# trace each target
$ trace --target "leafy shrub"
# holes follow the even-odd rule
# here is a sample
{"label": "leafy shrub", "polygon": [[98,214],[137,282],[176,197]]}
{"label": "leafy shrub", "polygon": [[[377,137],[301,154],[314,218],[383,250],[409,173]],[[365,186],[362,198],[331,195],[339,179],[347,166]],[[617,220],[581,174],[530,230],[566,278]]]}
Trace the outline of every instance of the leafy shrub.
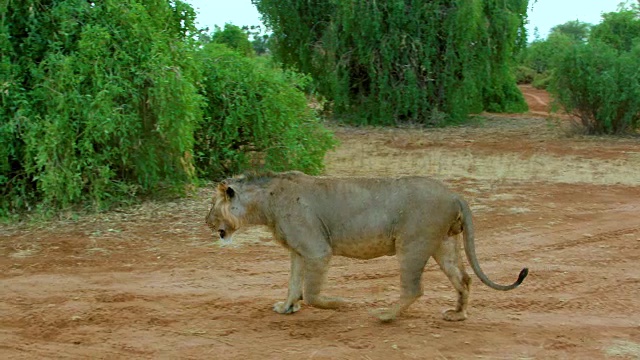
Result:
{"label": "leafy shrub", "polygon": [[515,70],[516,78],[518,83],[528,83],[539,89],[545,89],[549,86],[554,70],[559,59],[576,44],[585,43],[593,25],[575,20],[553,27],[550,34],[546,39],[542,40],[538,38],[528,45],[526,49],[519,53],[517,60],[518,65]]}
{"label": "leafy shrub", "polygon": [[531,84],[534,88],[539,89],[548,89],[549,86],[553,78],[553,73],[555,73],[551,70],[552,71],[546,71],[542,73],[536,74],[535,75]]}
{"label": "leafy shrub", "polygon": [[520,65],[516,67],[515,75],[517,84],[530,84],[534,81],[534,77],[537,75],[536,71],[532,69],[529,67],[522,65]]}
{"label": "leafy shrub", "polygon": [[[178,0],[108,0],[97,2],[78,0],[37,1],[25,0],[0,4],[0,111],[0,217],[34,209],[52,214],[59,209],[78,204],[91,204],[95,210],[134,200],[138,194],[156,194],[158,190],[181,191],[193,182],[197,174],[218,176],[242,170],[254,161],[274,170],[298,169],[312,173],[321,170],[324,153],[336,143],[306,106],[306,98],[300,90],[309,80],[297,74],[275,69],[266,59],[248,58],[219,44],[210,44],[200,51],[194,38],[201,34],[194,26],[195,13],[190,5]],[[251,45],[242,29],[245,44]],[[203,68],[206,76],[202,82]]]}
{"label": "leafy shrub", "polygon": [[282,70],[270,64],[268,58],[245,57],[221,44],[210,43],[201,50],[200,58],[204,68],[203,88],[206,99],[204,119],[195,135],[196,140],[195,149],[197,169],[202,177],[215,178],[240,172],[252,165],[273,170],[297,169],[309,173],[317,173],[322,169],[325,152],[336,144],[332,135],[323,127],[307,104],[307,99],[300,89],[305,87],[309,79],[294,72]]}
{"label": "leafy shrub", "polygon": [[576,46],[558,63],[556,74],[552,82],[551,90],[559,104],[569,112],[577,116],[586,132],[590,134],[619,134],[637,129],[640,121],[640,57],[640,46],[636,46],[632,52],[621,52],[608,45],[597,42],[591,42],[587,44]]}
{"label": "leafy shrub", "polygon": [[550,31],[551,36],[561,34],[568,38],[575,43],[585,43],[588,39],[593,26],[592,24],[579,21],[580,20],[572,20],[565,23],[552,27]]}
{"label": "leafy shrub", "polygon": [[108,0],[97,2],[74,0],[46,1],[25,0],[4,3],[0,20],[1,85],[0,129],[0,215],[36,207],[52,210],[87,201],[99,209],[115,201],[125,201],[137,193],[154,191],[161,187],[179,189],[178,185],[191,181],[194,174],[190,152],[193,144],[193,129],[200,117],[201,100],[195,85],[199,70],[192,57],[196,47],[191,43],[195,13],[190,6],[181,1],[143,0]]}
{"label": "leafy shrub", "polygon": [[611,12],[602,15],[603,21],[593,28],[590,39],[592,41],[598,41],[607,44],[620,51],[631,51],[635,45],[640,41],[640,4],[632,4],[628,9],[623,2],[617,12]]}
{"label": "leafy shrub", "polygon": [[629,6],[622,4],[616,12],[604,14],[602,22],[592,28],[588,44],[574,47],[572,51],[563,56],[557,67],[551,88],[561,106],[578,117],[586,133],[594,134],[617,134],[636,130],[639,126],[640,116],[640,43],[640,6],[633,4]]}
{"label": "leafy shrub", "polygon": [[535,71],[536,74],[542,74],[551,70],[555,67],[555,63],[561,58],[566,51],[570,50],[573,45],[579,43],[563,33],[553,33],[545,40],[537,40],[533,42],[520,54],[519,65],[527,67]]}
{"label": "leafy shrub", "polygon": [[226,23],[223,30],[217,26],[211,38],[211,42],[227,45],[228,47],[237,51],[246,56],[250,56],[255,54],[252,43],[248,38],[248,30],[244,30],[236,25]]}

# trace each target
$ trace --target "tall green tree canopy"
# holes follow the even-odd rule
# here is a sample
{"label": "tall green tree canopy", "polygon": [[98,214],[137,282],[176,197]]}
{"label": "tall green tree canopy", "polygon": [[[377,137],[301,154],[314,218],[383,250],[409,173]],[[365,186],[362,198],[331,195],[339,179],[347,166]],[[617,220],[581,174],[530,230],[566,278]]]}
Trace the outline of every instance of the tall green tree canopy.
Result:
{"label": "tall green tree canopy", "polygon": [[546,39],[537,38],[525,48],[521,52],[518,57],[518,64],[532,70],[537,74],[543,74],[552,70],[555,64],[573,45],[585,43],[588,39],[591,29],[593,25],[576,20],[554,26]]}
{"label": "tall green tree canopy", "polygon": [[603,14],[601,23],[597,25],[593,28],[590,40],[595,41],[599,41],[611,46],[620,51],[629,51],[640,42],[640,4],[633,4],[628,7],[623,4],[617,11]]}
{"label": "tall green tree canopy", "polygon": [[522,111],[527,107],[511,72],[512,62],[517,49],[526,45],[525,22],[528,0],[382,0],[378,1],[358,0],[253,0],[267,25],[273,32],[273,54],[285,64],[296,67],[314,77],[319,91],[333,102],[336,115],[348,120],[360,123],[391,124],[401,121],[425,123],[439,123],[444,119],[462,121],[470,113],[484,110],[499,111]]}
{"label": "tall green tree canopy", "polygon": [[572,20],[574,21],[569,21],[563,24],[557,25],[551,28],[550,35],[558,34],[562,34],[568,37],[572,40],[576,42],[584,42],[588,39],[591,29],[593,25],[588,23],[582,22],[578,20]]}
{"label": "tall green tree canopy", "polygon": [[253,46],[248,37],[248,28],[247,30],[235,25],[226,23],[223,30],[217,26],[211,37],[211,42],[215,43],[224,44],[230,48],[235,50],[246,56],[249,56],[254,54]]}

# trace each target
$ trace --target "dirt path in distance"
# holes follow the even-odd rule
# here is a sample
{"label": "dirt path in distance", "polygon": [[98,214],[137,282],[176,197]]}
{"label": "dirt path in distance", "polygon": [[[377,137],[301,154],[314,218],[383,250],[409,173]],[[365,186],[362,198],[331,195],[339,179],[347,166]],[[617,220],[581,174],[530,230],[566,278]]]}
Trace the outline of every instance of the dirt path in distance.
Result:
{"label": "dirt path in distance", "polygon": [[529,112],[532,114],[544,116],[548,114],[550,110],[550,98],[548,93],[543,90],[537,89],[530,85],[520,85],[519,87],[522,92],[529,107]]}

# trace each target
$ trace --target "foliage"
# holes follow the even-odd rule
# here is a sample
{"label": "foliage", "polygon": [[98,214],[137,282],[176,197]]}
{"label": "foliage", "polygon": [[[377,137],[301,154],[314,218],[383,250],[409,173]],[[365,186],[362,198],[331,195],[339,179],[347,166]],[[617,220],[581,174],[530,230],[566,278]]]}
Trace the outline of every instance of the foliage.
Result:
{"label": "foliage", "polygon": [[516,49],[525,45],[524,23],[528,0],[505,1],[491,0],[436,0],[427,2],[412,0],[362,1],[253,0],[266,23],[273,32],[273,54],[278,60],[313,76],[319,93],[333,101],[335,115],[347,121],[362,124],[394,124],[398,122],[427,123],[445,113],[448,122],[463,121],[470,112],[479,112],[485,109],[499,111],[519,111],[527,109],[522,95],[516,87],[511,65]]}
{"label": "foliage", "polygon": [[515,73],[516,83],[519,84],[531,84],[534,80],[535,76],[537,75],[536,71],[526,66],[522,65],[518,65],[516,68]]}
{"label": "foliage", "polygon": [[576,44],[586,42],[578,39],[580,35],[575,34],[571,35],[564,33],[574,28],[582,29],[578,25],[582,24],[585,28],[589,26],[588,24],[571,21],[570,22],[554,27],[547,39],[536,39],[525,49],[518,55],[518,67],[516,73],[522,78],[523,71],[529,75],[526,79],[528,82],[524,81],[519,83],[531,83],[538,88],[546,88],[558,61]]}
{"label": "foliage", "polygon": [[217,26],[211,37],[211,42],[228,45],[228,47],[237,51],[246,56],[254,55],[253,46],[248,37],[248,31],[238,26],[228,23],[224,25],[224,30]]}
{"label": "foliage", "polygon": [[620,51],[630,51],[640,40],[640,5],[634,4],[628,8],[623,5],[617,11],[603,14],[603,21],[594,27],[591,36],[591,41],[598,41],[607,44]]}
{"label": "foliage", "polygon": [[136,194],[188,182],[194,174],[190,152],[193,141],[192,132],[199,118],[201,99],[194,84],[199,71],[193,60],[191,41],[195,14],[191,7],[181,1],[147,0],[108,0],[97,2],[74,0],[22,0],[2,3],[0,26],[1,78],[0,141],[0,212],[4,213],[33,208],[39,202],[43,209],[54,209],[89,200],[98,209],[113,201],[125,200]]}
{"label": "foliage", "polygon": [[270,36],[267,34],[263,34],[261,35],[255,36],[251,43],[253,47],[254,51],[257,55],[264,55],[268,53],[269,52]]}
{"label": "foliage", "polygon": [[566,52],[557,64],[554,76],[551,80],[551,90],[561,106],[578,117],[585,132],[592,134],[617,134],[635,131],[640,124],[640,50],[640,6],[633,5],[629,8],[622,4],[618,11],[605,14],[601,23],[593,27],[588,43],[574,46],[570,52]]}
{"label": "foliage", "polygon": [[252,45],[254,51],[256,55],[264,55],[268,54],[270,45],[270,36],[268,33],[264,32],[262,27],[258,25],[253,25],[251,26],[243,26],[242,28],[248,35]]}
{"label": "foliage", "polygon": [[201,176],[215,178],[240,172],[251,165],[273,170],[297,169],[309,173],[317,173],[322,169],[324,153],[335,145],[332,135],[324,129],[307,104],[307,99],[300,89],[306,86],[307,78],[291,71],[283,71],[270,63],[268,58],[245,57],[222,45],[213,43],[204,46],[200,54],[205,76],[203,83],[206,99],[205,119],[196,133],[195,160]]}
{"label": "foliage", "polygon": [[553,71],[544,72],[539,74],[535,74],[532,82],[531,83],[532,86],[537,89],[548,89],[548,88],[552,81],[554,76],[554,71],[552,70]]}
{"label": "foliage", "polygon": [[580,120],[585,131],[590,134],[619,134],[637,129],[640,122],[640,58],[640,45],[636,46],[633,51],[621,52],[609,45],[595,41],[588,44],[577,45],[559,62],[551,89],[556,99],[567,111],[576,115]]}
{"label": "foliage", "polygon": [[574,21],[569,21],[563,24],[557,25],[551,28],[550,32],[550,36],[556,34],[563,34],[576,43],[582,43],[586,42],[589,37],[590,32],[593,25],[588,23],[582,22],[578,20],[572,20]]}

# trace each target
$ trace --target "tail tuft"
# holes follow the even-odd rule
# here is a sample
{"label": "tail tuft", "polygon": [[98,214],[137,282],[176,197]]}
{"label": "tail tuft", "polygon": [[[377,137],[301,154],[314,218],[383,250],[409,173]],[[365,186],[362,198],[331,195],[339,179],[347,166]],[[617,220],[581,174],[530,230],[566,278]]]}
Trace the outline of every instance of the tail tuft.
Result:
{"label": "tail tuft", "polygon": [[528,268],[523,268],[520,273],[518,278],[515,284],[518,285],[520,285],[524,280],[527,277],[528,273]]}

